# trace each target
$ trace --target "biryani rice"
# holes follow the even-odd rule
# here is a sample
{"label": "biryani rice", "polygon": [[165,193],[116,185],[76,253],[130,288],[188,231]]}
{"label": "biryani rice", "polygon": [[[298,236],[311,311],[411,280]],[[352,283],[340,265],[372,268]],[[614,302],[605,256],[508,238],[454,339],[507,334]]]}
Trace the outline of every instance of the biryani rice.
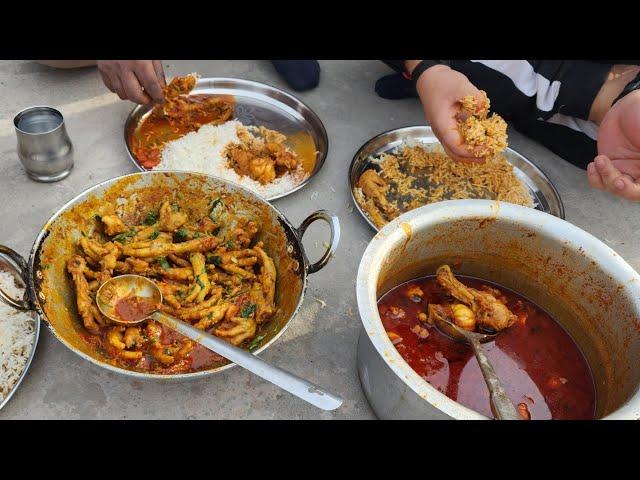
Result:
{"label": "biryani rice", "polygon": [[473,95],[464,96],[460,101],[461,107],[458,123],[458,127],[466,148],[474,155],[488,160],[494,158],[507,147],[507,124],[496,112],[489,116],[490,101],[484,91],[480,91],[483,98],[479,103]]}
{"label": "biryani rice", "polygon": [[360,184],[354,190],[354,195],[361,207],[365,210],[376,226],[380,228],[397,216],[405,212],[421,206],[443,200],[477,198],[503,201],[533,208],[535,204],[527,187],[517,176],[512,165],[501,154],[482,163],[456,162],[447,156],[440,146],[432,149],[413,140],[404,143],[392,154],[385,153],[376,158],[370,158],[370,162],[376,166],[380,176],[388,186],[385,196],[395,209],[382,209],[373,198],[367,197]]}

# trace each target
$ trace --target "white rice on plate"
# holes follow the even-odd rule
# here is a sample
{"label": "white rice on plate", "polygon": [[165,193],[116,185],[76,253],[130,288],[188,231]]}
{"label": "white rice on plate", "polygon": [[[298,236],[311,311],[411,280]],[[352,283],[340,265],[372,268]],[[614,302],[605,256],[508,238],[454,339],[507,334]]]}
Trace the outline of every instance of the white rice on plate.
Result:
{"label": "white rice on plate", "polygon": [[226,147],[231,144],[241,142],[237,132],[239,128],[244,128],[251,133],[251,127],[246,127],[237,120],[231,120],[219,125],[205,124],[196,131],[191,132],[180,138],[167,143],[161,153],[161,161],[153,170],[172,170],[189,171],[208,174],[243,186],[266,198],[282,194],[291,190],[303,181],[306,174],[301,166],[294,174],[289,172],[264,185],[248,176],[242,176],[229,166],[224,154]]}
{"label": "white rice on plate", "polygon": [[[33,346],[35,338],[35,325],[34,320],[29,313],[16,310],[0,301],[0,402],[6,397],[18,380],[28,362]],[[24,289],[16,287],[13,274],[0,270],[0,286],[6,293],[15,298],[21,298],[24,294]]]}

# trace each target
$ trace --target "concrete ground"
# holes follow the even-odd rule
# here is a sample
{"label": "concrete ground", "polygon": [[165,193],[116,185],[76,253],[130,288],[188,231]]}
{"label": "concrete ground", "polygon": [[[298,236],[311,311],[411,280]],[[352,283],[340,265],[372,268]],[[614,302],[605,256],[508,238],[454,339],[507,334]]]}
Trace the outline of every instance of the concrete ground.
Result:
{"label": "concrete ground", "polygon": [[[322,412],[238,367],[211,377],[185,382],[142,382],[101,369],[75,355],[43,328],[36,355],[28,374],[16,395],[0,413],[0,419],[36,418],[107,419],[365,419],[375,418],[362,392],[355,365],[356,343],[360,326],[353,284],[361,255],[374,233],[352,207],[347,180],[347,166],[358,147],[377,133],[397,127],[425,122],[418,100],[387,101],[375,96],[374,81],[389,70],[378,61],[321,61],[322,74],[319,88],[297,95],[320,115],[330,137],[330,152],[322,170],[308,187],[275,203],[294,224],[298,224],[312,211],[323,208],[340,215],[343,235],[337,255],[325,269],[309,278],[309,287],[302,309],[280,340],[262,354],[263,358],[344,396],[346,402],[337,412]],[[95,68],[67,71],[54,70],[29,61],[1,61],[0,70],[0,242],[26,255],[43,224],[62,204],[86,188],[111,177],[135,171],[123,147],[123,123],[133,105],[106,91]],[[639,206],[591,189],[583,172],[517,132],[510,131],[510,145],[536,163],[556,185],[565,204],[567,220],[597,236],[621,254],[635,268],[640,270],[640,251],[636,235],[640,230]],[[62,110],[75,150],[75,169],[66,180],[45,185],[28,180],[17,157],[12,120],[16,112],[29,105],[52,105]],[[164,61],[168,76],[196,71],[203,76],[229,76],[261,81],[287,89],[268,61]],[[312,226],[304,240],[312,258],[327,237],[324,227]],[[324,309],[316,298],[327,302]]]}

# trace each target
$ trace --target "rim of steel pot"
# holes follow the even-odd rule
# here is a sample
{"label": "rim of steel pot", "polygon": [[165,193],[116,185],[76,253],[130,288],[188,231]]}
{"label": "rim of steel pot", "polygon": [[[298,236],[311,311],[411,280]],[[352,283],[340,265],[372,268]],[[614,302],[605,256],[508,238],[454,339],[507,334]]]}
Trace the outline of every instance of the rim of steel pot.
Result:
{"label": "rim of steel pot", "polygon": [[[38,250],[48,234],[47,227],[70,208],[81,202],[83,198],[96,190],[127,178],[160,175],[197,176],[206,177],[223,185],[230,190],[236,190],[260,202],[270,208],[276,216],[290,231],[296,243],[304,264],[301,274],[302,286],[298,303],[289,318],[275,335],[267,342],[252,353],[257,355],[274,343],[284,332],[298,312],[303,302],[307,286],[307,275],[321,270],[334,255],[338,245],[341,231],[338,217],[325,210],[318,210],[308,215],[296,229],[280,210],[264,199],[250,190],[234,183],[206,174],[178,171],[148,171],[128,174],[112,178],[97,184],[85,190],[67,202],[49,218],[37,236],[30,251],[28,262],[19,254],[6,246],[0,245],[0,249],[11,256],[21,267],[21,279],[27,287],[28,300],[12,299],[0,291],[0,300],[19,310],[34,311],[44,322],[50,332],[64,345],[78,355],[96,365],[114,372],[139,378],[169,380],[201,377],[214,374],[234,367],[236,363],[231,363],[212,369],[187,373],[167,374],[146,373],[121,368],[96,359],[77,349],[60,336],[51,325],[40,304],[40,292],[36,292],[34,284],[34,267]],[[320,259],[312,264],[306,255],[302,241],[305,232],[310,225],[317,220],[325,221],[330,227],[330,244]],[[285,229],[285,234],[289,240],[291,237]]]}
{"label": "rim of steel pot", "polygon": [[[393,246],[407,241],[407,232],[418,230],[434,223],[465,219],[500,217],[518,223],[526,223],[528,227],[544,233],[552,238],[572,242],[577,238],[586,254],[598,259],[600,268],[618,278],[621,283],[631,288],[640,289],[640,275],[615,251],[591,234],[568,222],[550,214],[513,204],[488,200],[449,200],[428,205],[405,213],[395,219],[378,232],[369,244],[362,257],[357,274],[356,293],[359,312],[363,328],[377,352],[394,374],[422,399],[452,418],[461,419],[488,419],[485,416],[451,399],[436,389],[414,371],[395,348],[385,331],[377,307],[377,293],[379,273],[389,253],[394,250]],[[636,392],[622,405],[603,419],[637,418],[639,413],[640,390]],[[634,297],[636,311],[640,311],[640,293]]]}

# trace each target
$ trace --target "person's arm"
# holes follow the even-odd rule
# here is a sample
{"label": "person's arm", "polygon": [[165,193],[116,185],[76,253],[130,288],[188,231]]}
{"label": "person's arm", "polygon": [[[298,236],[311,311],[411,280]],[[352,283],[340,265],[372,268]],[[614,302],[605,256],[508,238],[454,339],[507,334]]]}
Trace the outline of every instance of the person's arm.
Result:
{"label": "person's arm", "polygon": [[500,73],[511,82],[514,92],[519,92],[518,99],[505,90],[506,101],[501,103],[499,98],[496,104],[507,103],[512,107],[515,116],[526,116],[546,120],[557,114],[594,122],[599,125],[615,98],[640,69],[634,65],[616,65],[589,61],[573,60],[541,60],[493,61],[481,60],[475,61]]}
{"label": "person's arm", "polygon": [[592,187],[606,191],[631,201],[640,201],[640,91],[638,90],[618,99],[625,88],[640,72],[640,65],[615,65],[581,61],[541,61],[532,63],[534,70],[544,74],[537,87],[536,99],[544,98],[544,95],[555,96],[551,108],[540,111],[540,102],[536,101],[535,113],[545,119],[556,113],[591,121],[599,126],[597,136],[597,148],[598,154],[587,167],[587,178]]}
{"label": "person's arm", "polygon": [[620,82],[614,74],[604,85],[594,105],[602,105],[602,119],[598,133],[598,156],[587,167],[589,183],[595,188],[603,190],[632,201],[640,201],[640,89],[636,89],[618,99],[627,85],[637,88],[640,81],[640,66],[631,68],[624,66],[621,70],[635,74],[634,82],[629,82],[630,73],[625,74],[625,83]]}
{"label": "person's arm", "polygon": [[614,101],[621,93],[625,87],[640,71],[640,66],[634,65],[613,65],[608,73],[607,78],[599,89],[590,109],[589,120],[593,121],[599,125],[606,114],[611,108]]}
{"label": "person's arm", "polygon": [[148,104],[152,102],[162,103],[164,97],[162,88],[166,85],[162,64],[160,60],[99,60],[97,64],[104,83],[108,89],[117,94],[123,100],[130,100],[139,104]]}
{"label": "person's arm", "polygon": [[97,60],[37,60],[37,63],[50,67],[54,68],[65,69],[69,69],[82,68],[92,66],[96,66]]}
{"label": "person's arm", "polygon": [[[591,120],[598,122],[592,113],[596,98],[611,69],[611,64],[577,60],[536,60],[526,62],[531,70],[530,74],[526,75],[527,81],[518,82],[518,75],[509,71],[503,72],[509,76],[523,93],[531,98],[531,109],[529,114],[545,120],[557,114],[585,120]],[[525,76],[526,72],[521,71],[521,75]]]}
{"label": "person's arm", "polygon": [[[504,88],[504,96],[496,99],[497,111],[502,114],[503,109],[513,117],[546,120],[558,114],[591,121],[599,126],[597,139],[598,155],[587,168],[589,182],[595,188],[605,190],[632,201],[640,201],[640,90],[635,91],[615,101],[628,83],[640,71],[640,67],[635,65],[614,65],[602,63],[579,61],[546,61],[479,61],[504,75],[507,83],[518,91]],[[444,147],[453,158],[461,159],[461,139],[456,127],[455,117],[458,106],[456,100],[477,90],[465,76],[446,67],[437,65],[425,70],[415,84],[425,111],[425,115]],[[403,62],[408,74],[420,61],[410,60]]]}
{"label": "person's arm", "polygon": [[501,73],[501,87],[496,88],[492,103],[499,113],[508,112],[505,118],[512,118],[515,124],[520,120],[534,121],[543,120],[553,121],[553,117],[564,115],[569,118],[587,120],[599,126],[597,130],[597,156],[587,167],[588,180],[594,188],[601,189],[632,201],[640,201],[640,91],[633,92],[616,101],[625,87],[640,71],[640,66],[568,60],[552,60],[530,61],[521,60],[503,61],[480,60],[474,61]]}
{"label": "person's arm", "polygon": [[166,85],[164,73],[161,61],[156,60],[37,60],[38,63],[54,68],[65,69],[79,68],[97,65],[104,83],[109,90],[115,93],[123,100],[128,100],[141,104],[147,104],[153,102],[161,103],[163,99],[162,88]]}

